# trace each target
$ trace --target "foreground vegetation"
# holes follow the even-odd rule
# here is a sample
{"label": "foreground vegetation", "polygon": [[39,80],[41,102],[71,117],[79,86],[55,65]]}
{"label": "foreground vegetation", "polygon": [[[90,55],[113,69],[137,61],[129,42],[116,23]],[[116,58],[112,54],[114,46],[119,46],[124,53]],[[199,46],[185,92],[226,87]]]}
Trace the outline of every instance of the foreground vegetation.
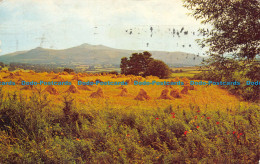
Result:
{"label": "foreground vegetation", "polygon": [[196,163],[200,162],[205,163],[257,163],[259,159],[259,106],[255,105],[248,106],[241,104],[235,109],[228,108],[220,110],[213,109],[201,110],[199,105],[192,104],[186,109],[170,106],[166,108],[142,109],[112,108],[108,106],[102,110],[98,110],[94,108],[87,109],[76,107],[75,103],[69,95],[63,97],[63,104],[61,108],[51,108],[49,97],[40,91],[32,93],[30,97],[26,97],[22,94],[10,93],[6,95],[1,91],[0,114],[0,148],[0,162],[3,163]]}

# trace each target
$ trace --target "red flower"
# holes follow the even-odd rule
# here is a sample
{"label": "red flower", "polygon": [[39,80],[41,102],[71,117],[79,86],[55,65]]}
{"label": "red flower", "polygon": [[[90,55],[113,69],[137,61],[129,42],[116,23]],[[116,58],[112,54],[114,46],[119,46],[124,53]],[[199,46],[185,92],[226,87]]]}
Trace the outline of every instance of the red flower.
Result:
{"label": "red flower", "polygon": [[125,136],[129,137],[131,135],[128,134]]}
{"label": "red flower", "polygon": [[107,126],[110,127],[111,127],[111,125]]}
{"label": "red flower", "polygon": [[237,133],[235,132],[237,131],[233,131],[233,134]]}
{"label": "red flower", "polygon": [[210,119],[210,117],[207,117],[207,119]]}
{"label": "red flower", "polygon": [[187,135],[188,131],[186,131],[185,130],[184,135]]}
{"label": "red flower", "polygon": [[122,151],[122,148],[119,148],[118,151]]}
{"label": "red flower", "polygon": [[199,110],[196,112],[199,113],[201,111]]}
{"label": "red flower", "polygon": [[243,133],[239,133],[239,135],[243,135]]}
{"label": "red flower", "polygon": [[173,118],[175,118],[174,114],[172,117]]}
{"label": "red flower", "polygon": [[197,116],[195,116],[195,119],[197,119]]}
{"label": "red flower", "polygon": [[220,122],[216,122],[217,126],[219,123]]}
{"label": "red flower", "polygon": [[173,115],[175,115],[175,113],[170,113]]}
{"label": "red flower", "polygon": [[238,140],[240,136],[238,134],[237,136]]}
{"label": "red flower", "polygon": [[200,126],[197,126],[197,130],[199,127]]}
{"label": "red flower", "polygon": [[200,116],[203,118],[205,116]]}
{"label": "red flower", "polygon": [[157,121],[159,118],[156,118]]}

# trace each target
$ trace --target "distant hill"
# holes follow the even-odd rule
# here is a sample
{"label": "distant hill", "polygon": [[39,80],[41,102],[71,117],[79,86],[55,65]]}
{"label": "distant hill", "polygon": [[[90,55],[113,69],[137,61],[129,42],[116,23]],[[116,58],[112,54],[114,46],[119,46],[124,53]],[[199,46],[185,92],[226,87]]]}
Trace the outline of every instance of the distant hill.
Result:
{"label": "distant hill", "polygon": [[[46,49],[44,48],[38,47],[34,49],[26,51],[21,51],[0,56],[0,61],[5,63],[16,62],[22,63],[45,64],[73,64],[71,65],[82,64],[92,65],[101,64],[107,64],[120,65],[121,57],[129,57],[133,53],[146,51],[144,50],[138,50],[136,51],[132,50],[128,50],[116,49],[108,47],[101,45],[97,45],[83,44],[79,46],[61,50]],[[170,65],[183,66],[192,66],[199,65],[203,58],[190,53],[178,52],[151,51],[149,51],[152,55],[153,58],[161,60]]]}

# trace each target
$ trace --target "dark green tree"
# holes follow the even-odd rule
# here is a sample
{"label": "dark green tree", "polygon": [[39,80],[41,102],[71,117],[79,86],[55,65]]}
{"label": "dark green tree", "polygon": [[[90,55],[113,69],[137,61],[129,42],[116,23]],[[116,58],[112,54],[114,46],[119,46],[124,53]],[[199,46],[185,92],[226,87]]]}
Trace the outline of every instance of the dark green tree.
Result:
{"label": "dark green tree", "polygon": [[154,60],[149,63],[146,73],[144,74],[146,75],[151,75],[156,76],[160,78],[166,78],[170,76],[171,71],[170,69],[163,61],[159,60]]}
{"label": "dark green tree", "polygon": [[184,6],[192,11],[191,15],[198,19],[202,20],[201,24],[209,24],[212,26],[212,30],[208,30],[202,29],[200,30],[203,35],[208,37],[200,41],[201,47],[208,46],[210,55],[215,56],[215,55],[222,56],[226,54],[231,54],[234,58],[238,58],[242,59],[251,60],[255,59],[256,56],[260,54],[260,0],[225,0],[221,1],[211,0],[184,0]]}
{"label": "dark green tree", "polygon": [[121,62],[120,66],[121,70],[121,74],[127,74],[128,62],[129,62],[127,58],[126,57],[122,57],[124,58],[121,58]]}
{"label": "dark green tree", "polygon": [[[140,76],[147,76],[152,75],[157,76],[161,78],[168,76],[170,71],[168,67],[165,63],[161,61],[155,60],[151,57],[152,55],[152,54],[146,51],[142,53],[133,53],[128,60],[126,57],[125,57],[121,59],[121,65],[120,63],[121,73],[124,74],[128,75],[130,74]],[[156,65],[157,63],[158,65],[158,66]]]}
{"label": "dark green tree", "polygon": [[[129,60],[122,58],[121,63],[122,67],[121,67],[121,71],[125,72],[125,74],[139,75],[143,76],[146,71],[147,67],[148,69],[148,64],[154,59],[150,57],[153,56],[148,52],[146,51],[142,53],[134,53],[130,56]],[[123,70],[122,69],[122,68],[123,67],[127,69]],[[123,62],[125,63],[122,63]]]}
{"label": "dark green tree", "polygon": [[[211,29],[200,29],[200,32],[206,37],[198,41],[202,47],[209,47],[208,53],[211,57],[204,63],[207,71],[200,75],[204,80],[231,81],[244,81],[248,80],[255,81],[260,81],[259,71],[260,67],[259,65],[260,45],[260,0],[225,0],[221,1],[211,0],[184,0],[184,6],[193,12],[190,14],[203,23],[211,26]],[[252,86],[243,84],[239,86],[226,86],[230,91],[241,95],[248,100],[255,100],[259,99],[260,91],[258,86]]]}

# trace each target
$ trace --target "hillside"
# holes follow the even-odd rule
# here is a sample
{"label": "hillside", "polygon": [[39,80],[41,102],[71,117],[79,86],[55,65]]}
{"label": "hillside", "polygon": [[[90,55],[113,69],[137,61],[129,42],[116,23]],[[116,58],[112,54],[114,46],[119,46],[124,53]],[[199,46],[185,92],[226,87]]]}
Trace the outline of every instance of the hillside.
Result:
{"label": "hillside", "polygon": [[[22,51],[4,55],[0,57],[0,61],[7,63],[14,62],[24,63],[45,64],[51,64],[49,63],[58,64],[86,64],[90,65],[101,64],[108,64],[119,65],[122,57],[129,57],[133,53],[146,51],[144,50],[140,50],[136,51],[132,50],[126,50],[116,49],[108,47],[101,45],[97,45],[83,44],[79,46],[61,50],[46,49],[44,48],[38,47],[34,49],[26,51]],[[196,55],[182,52],[173,52],[155,51],[151,51],[153,58],[162,60],[168,64],[174,65],[187,66],[193,66],[198,65],[202,62],[202,57],[197,57]]]}

